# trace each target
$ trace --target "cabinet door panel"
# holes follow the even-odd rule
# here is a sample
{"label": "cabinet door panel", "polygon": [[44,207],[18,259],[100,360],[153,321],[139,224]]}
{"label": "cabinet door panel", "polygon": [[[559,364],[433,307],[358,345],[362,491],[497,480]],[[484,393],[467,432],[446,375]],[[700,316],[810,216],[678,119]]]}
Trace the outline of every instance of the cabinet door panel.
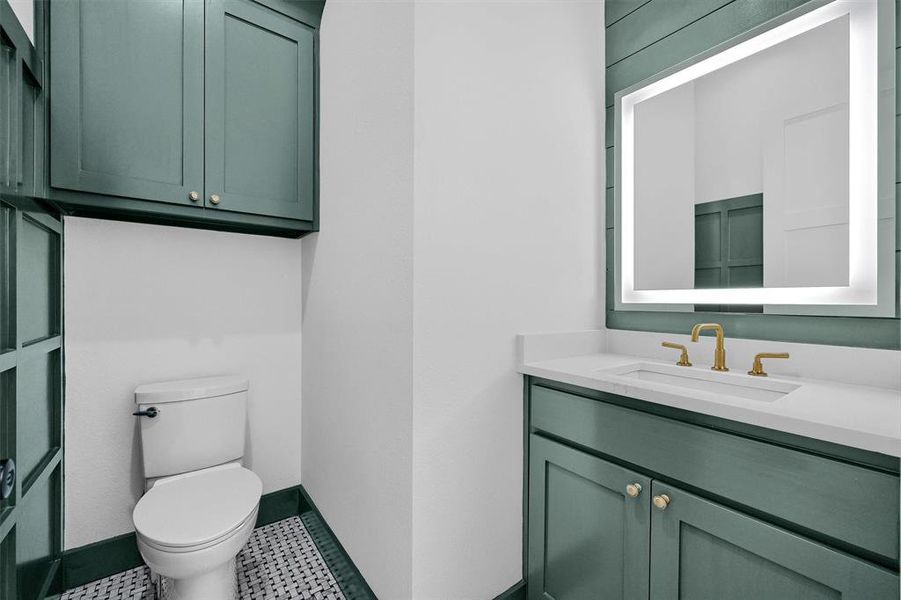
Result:
{"label": "cabinet door panel", "polygon": [[[531,441],[529,508],[529,596],[531,600],[646,599],[648,594],[649,479],[590,455],[533,435]],[[634,483],[641,485],[643,490],[636,499],[626,495],[626,486]]]}
{"label": "cabinet door panel", "polygon": [[203,164],[203,78],[204,8],[202,0],[156,0],[152,2],[112,2],[97,0],[73,0],[51,3],[51,72],[53,93],[51,99],[51,185],[56,188],[189,205],[188,192],[202,190]]}
{"label": "cabinet door panel", "polygon": [[[207,207],[225,210],[308,220],[312,219],[314,172],[315,74],[314,33],[312,29],[277,12],[248,0],[212,0],[207,17],[206,124],[206,179]],[[220,196],[220,205],[211,204],[208,197],[213,194]]]}
{"label": "cabinet door panel", "polygon": [[665,510],[653,509],[651,532],[651,599],[656,600],[706,600],[712,598],[724,600],[756,600],[764,598],[785,598],[812,600],[893,600],[898,597],[898,578],[897,574],[712,502],[655,481],[653,485],[654,495],[666,494],[671,500]]}

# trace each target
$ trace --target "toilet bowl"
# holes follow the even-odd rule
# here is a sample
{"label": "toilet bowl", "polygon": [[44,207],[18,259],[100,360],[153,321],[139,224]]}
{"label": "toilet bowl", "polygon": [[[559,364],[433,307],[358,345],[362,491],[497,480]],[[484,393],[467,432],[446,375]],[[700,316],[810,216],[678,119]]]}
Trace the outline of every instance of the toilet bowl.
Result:
{"label": "toilet bowl", "polygon": [[263,484],[257,475],[237,464],[229,464],[161,479],[138,501],[133,514],[139,551],[155,577],[161,578],[159,588],[161,600],[229,600],[238,598],[235,559],[250,537],[256,521]]}

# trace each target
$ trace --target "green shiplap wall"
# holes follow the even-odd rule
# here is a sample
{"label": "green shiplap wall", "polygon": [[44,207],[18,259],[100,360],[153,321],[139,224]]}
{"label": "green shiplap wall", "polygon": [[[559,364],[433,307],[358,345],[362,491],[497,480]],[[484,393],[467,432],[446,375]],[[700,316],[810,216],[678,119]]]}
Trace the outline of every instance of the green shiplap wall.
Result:
{"label": "green shiplap wall", "polygon": [[[605,20],[606,32],[606,153],[607,177],[606,204],[607,291],[606,322],[608,328],[675,333],[687,333],[696,321],[710,319],[711,313],[644,311],[618,311],[614,309],[614,188],[616,176],[614,169],[614,118],[613,99],[615,93],[694,56],[804,4],[808,0],[607,0]],[[896,307],[896,318],[837,317],[715,313],[714,319],[723,324],[730,337],[895,349],[901,349],[901,321]],[[901,151],[896,151],[896,268],[901,264],[901,207]],[[896,95],[896,147],[901,141],[901,94]],[[901,89],[901,44],[896,44],[896,89]],[[901,0],[896,1],[896,38],[901,40]]]}

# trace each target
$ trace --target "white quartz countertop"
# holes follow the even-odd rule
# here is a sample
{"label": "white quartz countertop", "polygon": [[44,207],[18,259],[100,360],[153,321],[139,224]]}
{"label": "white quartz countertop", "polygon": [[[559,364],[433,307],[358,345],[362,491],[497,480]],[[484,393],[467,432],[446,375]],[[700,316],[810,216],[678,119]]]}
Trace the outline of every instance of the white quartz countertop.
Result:
{"label": "white quartz countertop", "polygon": [[[590,354],[521,363],[519,369],[520,373],[681,409],[897,457],[901,457],[901,398],[898,390],[784,376],[766,378],[768,384],[787,384],[800,386],[782,397],[769,401],[741,398],[688,389],[663,383],[629,378],[605,371],[639,363],[647,365],[673,365],[651,359],[607,353]],[[741,371],[719,374],[724,382],[742,383],[757,380]],[[708,369],[705,365],[684,369]]]}

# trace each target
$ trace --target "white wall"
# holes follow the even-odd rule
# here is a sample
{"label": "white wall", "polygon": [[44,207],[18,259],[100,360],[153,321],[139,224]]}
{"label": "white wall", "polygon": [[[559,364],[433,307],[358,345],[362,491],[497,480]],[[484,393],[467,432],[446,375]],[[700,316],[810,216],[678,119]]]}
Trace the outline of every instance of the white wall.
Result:
{"label": "white wall", "polygon": [[249,377],[249,431],[246,464],[263,478],[264,493],[300,483],[301,243],[294,240],[87,219],[65,218],[65,343],[66,369],[65,440],[66,445],[65,546],[71,548],[132,531],[131,511],[142,492],[143,479],[132,392],[138,384],[160,380],[233,373]]}
{"label": "white wall", "polygon": [[589,328],[603,323],[604,239],[603,6],[601,2],[539,0],[530,2],[423,2],[416,4],[415,25],[415,167],[414,276],[413,599],[491,599],[522,577],[522,378],[516,373],[515,336],[522,331]]}
{"label": "white wall", "polygon": [[304,238],[303,484],[378,597],[387,600],[411,598],[412,423],[413,123],[413,6],[410,2],[327,1],[321,29],[321,233]]}
{"label": "white wall", "polygon": [[599,2],[328,2],[322,20],[321,232],[305,239],[303,483],[378,596],[388,599],[490,599],[521,578],[522,511],[522,383],[515,370],[515,335],[522,330],[595,327],[603,320],[603,5]]}

